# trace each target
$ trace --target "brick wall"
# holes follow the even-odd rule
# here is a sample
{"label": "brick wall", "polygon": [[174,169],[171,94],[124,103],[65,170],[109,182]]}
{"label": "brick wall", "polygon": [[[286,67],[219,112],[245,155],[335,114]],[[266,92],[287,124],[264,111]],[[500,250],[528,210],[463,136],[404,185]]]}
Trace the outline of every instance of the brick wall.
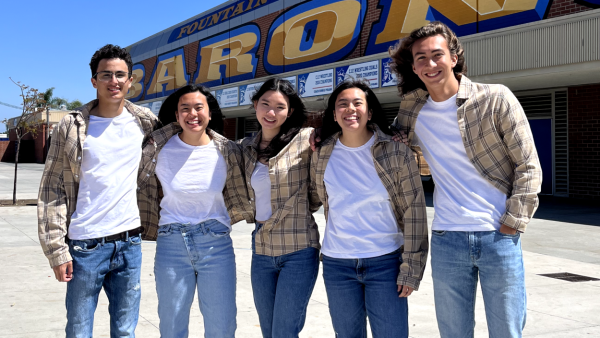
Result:
{"label": "brick wall", "polygon": [[590,10],[594,9],[587,6],[578,4],[573,0],[554,0],[551,6],[547,16],[548,19],[551,18],[563,16]]}
{"label": "brick wall", "polygon": [[10,145],[13,143],[10,141],[0,141],[0,162],[9,162],[8,159],[11,156],[15,157],[14,156],[10,150]]}
{"label": "brick wall", "polygon": [[[33,137],[31,133],[29,133],[22,138],[21,145],[19,152],[19,163],[45,163],[45,153],[44,149],[45,143],[45,125],[39,125],[36,137]],[[10,142],[3,155],[0,155],[0,161],[5,162],[14,162],[15,158],[15,144],[17,139],[15,130],[13,129],[8,132]],[[2,154],[1,149],[0,154]]]}
{"label": "brick wall", "polygon": [[569,136],[569,196],[575,198],[600,199],[600,84],[573,87],[569,87],[568,96],[569,107],[568,112]]}
{"label": "brick wall", "polygon": [[267,57],[264,54],[265,48],[270,26],[275,19],[279,16],[282,11],[277,11],[277,12],[266,15],[255,20],[252,22],[258,25],[260,29],[261,39],[259,47],[257,51],[256,55],[258,59],[257,65],[257,69],[255,77],[256,78],[264,77],[269,75],[264,68],[263,57]]}

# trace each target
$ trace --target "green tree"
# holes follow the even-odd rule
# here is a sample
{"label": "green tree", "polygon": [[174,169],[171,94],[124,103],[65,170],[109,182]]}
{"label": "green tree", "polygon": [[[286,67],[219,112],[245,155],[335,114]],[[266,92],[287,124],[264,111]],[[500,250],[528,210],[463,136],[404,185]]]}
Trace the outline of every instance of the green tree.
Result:
{"label": "green tree", "polygon": [[50,104],[53,98],[53,92],[55,88],[56,87],[52,87],[48,89],[43,93],[44,104]]}
{"label": "green tree", "polygon": [[73,110],[79,107],[83,106],[83,103],[80,101],[76,99],[67,104],[67,109],[69,110]]}
{"label": "green tree", "polygon": [[[44,93],[40,93],[37,89],[31,88],[18,82],[16,82],[11,78],[9,78],[12,82],[20,88],[21,96],[23,102],[21,115],[13,119],[10,124],[15,130],[17,138],[17,147],[15,157],[14,185],[13,188],[13,205],[17,204],[16,203],[17,176],[18,161],[21,141],[24,136],[30,133],[35,137],[38,131],[38,127],[41,122],[40,115],[45,109]],[[9,130],[8,121],[4,120],[3,122],[7,124],[7,131]]]}
{"label": "green tree", "polygon": [[69,101],[67,98],[57,97],[53,96],[55,87],[52,87],[47,89],[47,90],[43,92],[44,106],[47,106],[53,109],[61,109],[61,106],[66,106],[68,110],[72,110],[79,107],[83,105],[81,101],[77,100]]}

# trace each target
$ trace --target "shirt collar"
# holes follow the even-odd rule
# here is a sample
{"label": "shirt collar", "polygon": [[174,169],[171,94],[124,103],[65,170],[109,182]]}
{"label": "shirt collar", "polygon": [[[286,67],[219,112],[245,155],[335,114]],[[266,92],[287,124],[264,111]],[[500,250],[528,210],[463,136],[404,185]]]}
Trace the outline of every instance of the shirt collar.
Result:
{"label": "shirt collar", "polygon": [[[83,119],[88,122],[90,113],[98,104],[98,99],[95,99],[80,107],[73,111]],[[129,113],[140,118],[149,118],[146,114],[142,109],[138,109],[138,106],[127,100],[124,100],[124,108],[126,108]]]}
{"label": "shirt collar", "polygon": [[[457,106],[463,105],[461,104],[468,99],[472,91],[472,81],[465,76],[463,74],[460,78],[459,87],[456,98],[457,102]],[[429,93],[425,90],[419,88],[410,92],[400,96],[402,101],[407,100],[418,101],[422,100],[425,101],[429,98]]]}

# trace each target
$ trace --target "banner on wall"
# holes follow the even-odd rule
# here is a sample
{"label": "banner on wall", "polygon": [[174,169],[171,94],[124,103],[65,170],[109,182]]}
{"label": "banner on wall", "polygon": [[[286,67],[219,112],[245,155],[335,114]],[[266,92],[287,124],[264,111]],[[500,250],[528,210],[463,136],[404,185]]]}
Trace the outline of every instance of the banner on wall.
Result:
{"label": "banner on wall", "polygon": [[397,76],[392,70],[390,66],[391,61],[393,60],[390,58],[386,58],[381,60],[382,69],[381,76],[381,87],[397,86],[398,82],[397,80]]}
{"label": "banner on wall", "polygon": [[238,87],[232,87],[234,88],[229,88],[217,90],[214,94],[221,109],[222,108],[233,107],[238,106]]}
{"label": "banner on wall", "polygon": [[334,73],[333,69],[328,69],[330,70],[318,71],[319,72],[306,73],[298,75],[298,91],[301,97],[309,97],[314,96],[325,95],[329,94],[333,91],[334,83]]}
{"label": "banner on wall", "polygon": [[346,80],[353,79],[363,79],[369,82],[371,88],[377,88],[379,85],[379,60],[368,62],[353,65],[338,67],[336,69],[336,85],[338,85],[342,82]]}
{"label": "banner on wall", "polygon": [[240,99],[239,101],[239,105],[247,105],[252,104],[252,97],[260,88],[264,82],[256,82],[258,83],[254,83],[240,86],[239,89],[239,95]]}
{"label": "banner on wall", "polygon": [[155,102],[151,102],[140,104],[141,107],[144,107],[150,109],[154,114],[158,116],[160,109],[163,103],[163,101],[153,101]]}
{"label": "banner on wall", "polygon": [[289,77],[284,77],[283,79],[288,81],[291,82],[292,85],[295,90],[297,90],[296,77],[297,76],[293,76]]}

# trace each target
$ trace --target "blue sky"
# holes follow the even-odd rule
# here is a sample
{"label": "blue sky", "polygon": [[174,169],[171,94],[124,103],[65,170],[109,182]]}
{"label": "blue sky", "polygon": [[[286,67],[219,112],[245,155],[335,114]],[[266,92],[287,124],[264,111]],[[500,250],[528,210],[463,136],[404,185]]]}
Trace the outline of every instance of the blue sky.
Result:
{"label": "blue sky", "polygon": [[[119,1],[111,4],[86,0],[56,0],[52,1],[30,0],[4,2],[0,24],[0,101],[14,105],[20,105],[20,89],[10,81],[9,77],[42,91],[55,86],[54,95],[69,100],[78,99],[84,103],[95,98],[95,91],[90,82],[91,72],[89,66],[90,58],[97,49],[108,43],[116,44],[125,47],[225,2],[224,0],[179,1]],[[19,115],[19,110],[0,105],[0,120]],[[0,132],[5,131],[5,125],[0,123]]]}

